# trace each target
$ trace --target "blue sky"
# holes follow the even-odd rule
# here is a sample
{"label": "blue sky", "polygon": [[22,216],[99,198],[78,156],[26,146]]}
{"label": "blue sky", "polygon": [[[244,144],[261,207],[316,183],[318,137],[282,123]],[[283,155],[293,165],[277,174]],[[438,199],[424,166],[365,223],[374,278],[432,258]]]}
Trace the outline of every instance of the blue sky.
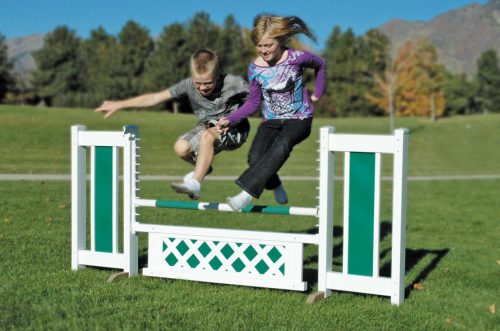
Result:
{"label": "blue sky", "polygon": [[427,21],[444,12],[475,3],[484,4],[489,0],[299,0],[142,0],[0,0],[0,32],[8,39],[39,33],[49,32],[59,25],[66,25],[75,30],[80,37],[88,37],[90,31],[101,26],[109,33],[117,34],[126,22],[131,19],[148,28],[152,36],[160,34],[165,26],[174,22],[183,23],[189,20],[196,12],[203,11],[207,12],[213,22],[222,23],[227,16],[233,14],[240,26],[251,27],[254,16],[264,12],[282,15],[296,15],[301,17],[310,27],[318,38],[318,43],[315,48],[322,49],[334,26],[338,25],[344,30],[351,27],[356,34],[361,34],[392,19],[416,20]]}

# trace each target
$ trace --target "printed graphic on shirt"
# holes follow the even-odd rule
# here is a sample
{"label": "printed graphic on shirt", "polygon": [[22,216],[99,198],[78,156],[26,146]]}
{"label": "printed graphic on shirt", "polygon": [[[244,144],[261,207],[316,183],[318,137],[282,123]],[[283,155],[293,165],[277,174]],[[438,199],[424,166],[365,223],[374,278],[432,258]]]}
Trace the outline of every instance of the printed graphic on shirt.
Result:
{"label": "printed graphic on shirt", "polygon": [[262,88],[263,96],[265,102],[263,112],[266,119],[285,118],[306,118],[311,116],[312,109],[309,98],[306,92],[302,76],[303,69],[300,62],[299,57],[304,53],[300,51],[289,50],[288,57],[285,61],[272,67],[262,67],[255,65],[251,65],[249,69],[251,74],[249,80],[255,79]]}

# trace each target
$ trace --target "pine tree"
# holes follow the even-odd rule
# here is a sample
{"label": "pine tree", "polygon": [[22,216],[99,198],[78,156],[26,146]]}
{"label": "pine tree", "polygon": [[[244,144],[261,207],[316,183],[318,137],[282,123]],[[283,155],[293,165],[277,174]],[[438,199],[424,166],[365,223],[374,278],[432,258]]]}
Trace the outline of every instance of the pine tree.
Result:
{"label": "pine tree", "polygon": [[376,114],[381,113],[380,108],[369,101],[365,96],[372,91],[375,84],[373,77],[376,73],[380,73],[385,67],[385,60],[388,49],[388,39],[382,34],[375,30],[371,30],[364,36],[360,37],[356,37],[350,28],[344,34],[339,27],[335,27],[330,37],[327,42],[326,50],[324,54],[329,69],[327,74],[328,80],[326,99],[334,105],[334,114],[342,116],[349,115],[359,115]]}
{"label": "pine tree", "polygon": [[115,37],[109,34],[101,27],[91,31],[90,38],[84,41],[81,48],[81,57],[83,64],[83,78],[82,78],[84,94],[87,96],[81,106],[94,107],[106,99],[117,99],[121,93],[119,86],[115,81],[115,77],[119,72],[119,63],[117,63],[116,58],[118,51],[117,41]]}
{"label": "pine tree", "polygon": [[141,92],[142,76],[145,70],[145,64],[150,54],[154,48],[154,42],[149,33],[149,30],[133,21],[128,21],[118,35],[118,49],[117,56],[120,66],[118,70],[116,82],[121,89],[119,97],[124,98],[137,95]]}
{"label": "pine tree", "polygon": [[0,32],[0,101],[2,101],[6,94],[9,90],[13,81],[10,73],[11,65],[8,60],[7,51],[7,46],[5,42],[5,37]]}
{"label": "pine tree", "polygon": [[58,106],[73,106],[73,99],[72,95],[81,88],[80,77],[81,64],[79,60],[79,54],[80,40],[74,31],[65,26],[60,26],[46,36],[43,48],[34,53],[34,58],[37,64],[37,70],[34,74],[33,82],[39,96],[45,100],[48,104],[52,104]]}
{"label": "pine tree", "polygon": [[217,46],[221,33],[221,27],[216,25],[211,22],[209,14],[202,12],[197,12],[193,17],[187,24],[186,27],[188,39],[187,44],[187,48],[190,53],[192,53],[202,48],[209,48],[215,51],[218,51],[218,49],[213,49]]}
{"label": "pine tree", "polygon": [[479,108],[475,100],[475,94],[476,88],[474,83],[468,80],[465,74],[454,75],[450,72],[446,71],[443,80],[443,91],[445,96],[446,102],[445,115],[465,115],[478,112]]}
{"label": "pine tree", "polygon": [[327,111],[331,115],[340,116],[348,114],[352,93],[352,64],[350,61],[353,57],[354,36],[352,31],[343,34],[340,28],[336,25],[326,43],[326,50],[323,55],[327,63],[328,70],[327,73],[327,81],[328,81],[326,94],[328,98],[333,103],[333,107]]}
{"label": "pine tree", "polygon": [[498,62],[498,57],[496,51],[493,49],[489,49],[482,53],[477,62],[477,71],[476,78],[478,86],[477,94],[483,113],[492,112],[500,112],[500,70]]}
{"label": "pine tree", "polygon": [[255,47],[251,43],[249,33],[245,31],[242,27],[238,25],[233,16],[229,15],[225,20],[217,42],[216,50],[221,61],[221,64],[225,72],[246,77],[248,65],[253,59],[255,55],[254,51]]}
{"label": "pine tree", "polygon": [[165,27],[163,31],[157,40],[155,49],[147,61],[145,72],[143,79],[142,92],[148,92],[155,91],[167,88],[179,81],[189,76],[189,69],[190,53],[187,48],[187,33],[184,27],[180,24],[175,23]]}

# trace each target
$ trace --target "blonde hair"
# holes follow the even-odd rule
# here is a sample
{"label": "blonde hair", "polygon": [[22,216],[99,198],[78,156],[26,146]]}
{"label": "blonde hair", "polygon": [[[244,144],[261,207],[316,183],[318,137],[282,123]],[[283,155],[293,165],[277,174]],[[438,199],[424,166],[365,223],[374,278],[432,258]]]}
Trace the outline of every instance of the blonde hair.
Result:
{"label": "blonde hair", "polygon": [[219,59],[216,53],[209,49],[200,49],[194,53],[191,57],[190,65],[192,74],[205,74],[207,73],[218,74],[220,69],[219,66]]}
{"label": "blonde hair", "polygon": [[266,34],[271,38],[275,39],[282,45],[286,44],[291,38],[297,34],[302,33],[304,34],[316,42],[316,38],[312,33],[303,20],[296,16],[281,17],[269,15],[259,15],[254,20],[254,27],[251,34],[252,41],[256,45]]}

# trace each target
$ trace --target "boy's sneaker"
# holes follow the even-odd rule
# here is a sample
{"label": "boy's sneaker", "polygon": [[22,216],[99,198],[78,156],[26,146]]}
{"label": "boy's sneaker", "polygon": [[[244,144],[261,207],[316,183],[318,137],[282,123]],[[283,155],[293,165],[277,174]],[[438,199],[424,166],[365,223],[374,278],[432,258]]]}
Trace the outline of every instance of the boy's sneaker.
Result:
{"label": "boy's sneaker", "polygon": [[[188,173],[184,176],[183,181],[186,182],[194,177],[194,171],[192,171]],[[211,165],[208,170],[206,175],[208,175],[212,173],[213,172],[213,168]]]}
{"label": "boy's sneaker", "polygon": [[171,183],[172,190],[173,189],[178,193],[187,194],[190,198],[194,200],[198,200],[200,196],[200,183],[193,179],[181,183],[179,182],[175,182]]}
{"label": "boy's sneaker", "polygon": [[273,190],[275,199],[276,202],[280,204],[287,204],[288,202],[287,194],[283,186],[281,185],[279,186]]}

